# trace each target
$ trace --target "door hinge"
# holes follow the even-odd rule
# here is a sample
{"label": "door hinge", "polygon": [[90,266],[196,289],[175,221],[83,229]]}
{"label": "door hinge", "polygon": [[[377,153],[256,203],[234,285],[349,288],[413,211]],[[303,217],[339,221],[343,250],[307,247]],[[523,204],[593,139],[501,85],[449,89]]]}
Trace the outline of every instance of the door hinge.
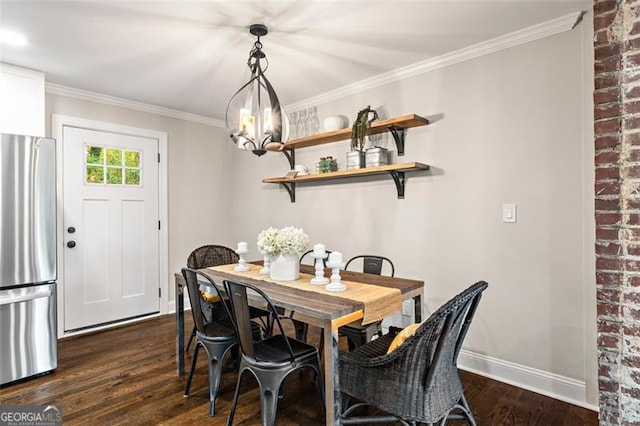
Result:
{"label": "door hinge", "polygon": [[161,221],[158,221],[158,230],[162,229],[161,228]]}
{"label": "door hinge", "polygon": [[158,162],[159,164],[160,162],[160,153],[157,154]]}
{"label": "door hinge", "polygon": [[161,298],[161,289],[159,286],[158,291],[158,297]]}

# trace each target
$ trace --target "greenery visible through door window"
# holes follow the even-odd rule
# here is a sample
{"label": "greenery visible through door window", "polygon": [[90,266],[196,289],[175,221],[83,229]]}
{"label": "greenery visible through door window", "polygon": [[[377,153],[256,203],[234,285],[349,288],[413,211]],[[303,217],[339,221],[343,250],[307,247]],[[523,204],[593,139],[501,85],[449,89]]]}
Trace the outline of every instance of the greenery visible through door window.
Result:
{"label": "greenery visible through door window", "polygon": [[99,184],[116,185],[141,186],[141,152],[112,147],[100,147],[87,145],[85,148],[85,182],[91,184]]}

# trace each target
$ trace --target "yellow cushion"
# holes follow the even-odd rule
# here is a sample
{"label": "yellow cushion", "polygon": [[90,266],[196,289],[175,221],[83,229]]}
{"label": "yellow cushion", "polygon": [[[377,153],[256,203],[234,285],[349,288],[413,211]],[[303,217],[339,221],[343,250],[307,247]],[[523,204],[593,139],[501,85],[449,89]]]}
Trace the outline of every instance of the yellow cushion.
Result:
{"label": "yellow cushion", "polygon": [[421,324],[422,323],[415,323],[409,325],[399,332],[391,343],[387,351],[387,354],[391,353],[399,347],[405,340],[414,335],[416,331]]}
{"label": "yellow cushion", "polygon": [[221,301],[216,293],[211,293],[200,290],[200,294],[202,298],[206,301],[210,303],[215,303]]}

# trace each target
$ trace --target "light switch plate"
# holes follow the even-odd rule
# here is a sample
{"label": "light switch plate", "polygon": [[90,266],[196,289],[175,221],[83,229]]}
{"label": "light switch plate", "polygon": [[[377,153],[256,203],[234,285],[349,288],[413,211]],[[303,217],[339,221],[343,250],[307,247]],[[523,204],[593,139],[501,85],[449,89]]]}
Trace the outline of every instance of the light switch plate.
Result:
{"label": "light switch plate", "polygon": [[517,219],[517,205],[515,204],[503,204],[502,209],[502,221],[506,223],[516,223]]}

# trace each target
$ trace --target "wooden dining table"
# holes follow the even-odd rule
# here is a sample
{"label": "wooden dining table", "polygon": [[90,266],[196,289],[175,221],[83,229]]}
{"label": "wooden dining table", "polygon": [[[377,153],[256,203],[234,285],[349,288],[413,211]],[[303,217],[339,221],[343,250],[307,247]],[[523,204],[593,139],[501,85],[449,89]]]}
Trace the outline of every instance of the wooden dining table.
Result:
{"label": "wooden dining table", "polygon": [[[424,293],[424,282],[419,280],[383,276],[350,271],[340,271],[342,281],[347,284],[347,292],[333,293],[316,289],[310,291],[303,286],[299,288],[270,281],[268,276],[260,277],[241,272],[236,272],[231,268],[214,267],[199,270],[214,280],[217,286],[221,287],[224,279],[245,282],[256,286],[268,295],[274,305],[293,313],[293,317],[297,320],[323,329],[324,343],[324,377],[326,393],[326,425],[337,424],[341,408],[341,398],[339,384],[338,363],[339,351],[338,330],[341,326],[363,319],[370,321],[375,318],[376,308],[348,297],[350,282],[354,288],[362,283],[369,286],[359,286],[367,291],[375,292],[377,287],[399,290],[401,301],[414,299],[415,322],[421,322],[421,306]],[[175,273],[176,297],[176,347],[177,371],[179,375],[184,375],[184,295],[186,283],[181,273]],[[314,273],[314,267],[300,264],[301,280],[310,280]],[[258,299],[249,298],[250,305],[254,301],[259,308]],[[402,307],[393,305],[392,310],[399,311]],[[330,276],[331,270],[327,269],[324,276]],[[388,307],[382,311],[388,312]]]}

